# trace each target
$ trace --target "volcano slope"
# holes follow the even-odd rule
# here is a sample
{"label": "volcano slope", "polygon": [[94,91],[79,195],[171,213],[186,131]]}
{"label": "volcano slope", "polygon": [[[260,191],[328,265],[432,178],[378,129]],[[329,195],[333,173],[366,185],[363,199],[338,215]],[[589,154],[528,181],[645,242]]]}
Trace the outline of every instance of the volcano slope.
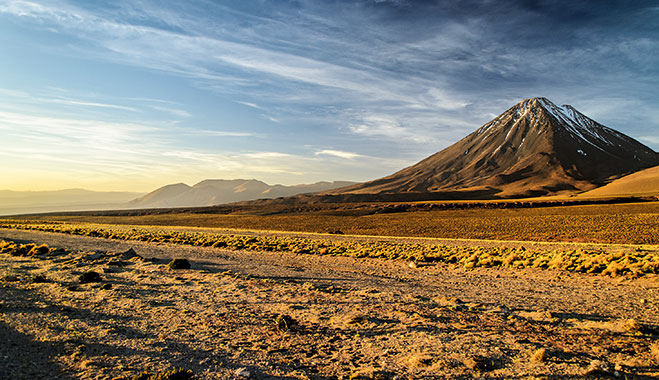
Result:
{"label": "volcano slope", "polygon": [[419,194],[417,198],[439,199],[442,193],[451,198],[472,198],[537,196],[575,193],[592,189],[619,177],[659,164],[659,154],[632,138],[596,122],[569,105],[559,106],[544,98],[531,98],[522,101],[455,144],[427,158],[416,164],[384,178],[332,191],[325,194],[342,195],[374,194],[374,198],[392,197]]}

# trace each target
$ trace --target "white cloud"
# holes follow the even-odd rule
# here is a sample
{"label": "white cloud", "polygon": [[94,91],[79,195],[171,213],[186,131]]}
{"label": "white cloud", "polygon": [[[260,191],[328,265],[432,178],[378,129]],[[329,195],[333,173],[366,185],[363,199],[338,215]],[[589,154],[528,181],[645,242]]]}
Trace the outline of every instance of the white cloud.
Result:
{"label": "white cloud", "polygon": [[314,153],[316,156],[320,155],[324,155],[333,156],[346,159],[353,159],[361,157],[365,157],[363,155],[355,153],[347,152],[338,150],[324,149],[326,150],[321,150]]}
{"label": "white cloud", "polygon": [[153,105],[149,107],[153,109],[155,109],[153,110],[164,112],[176,117],[183,118],[187,118],[192,117],[190,113],[184,110],[175,108],[167,107],[155,106]]}
{"label": "white cloud", "polygon": [[286,158],[294,157],[290,154],[278,152],[255,152],[253,153],[246,153],[242,155],[243,157],[261,159]]}
{"label": "white cloud", "polygon": [[241,104],[246,106],[260,110],[262,110],[264,109],[260,106],[254,103],[248,102],[239,101],[235,101],[235,103]]}
{"label": "white cloud", "polygon": [[134,112],[138,110],[136,108],[111,104],[92,102],[83,101],[70,99],[35,99],[40,100],[45,102],[61,104],[79,106],[83,106],[104,108],[108,108],[120,110],[132,111]]}
{"label": "white cloud", "polygon": [[411,129],[403,126],[395,118],[384,115],[369,115],[363,117],[360,123],[348,126],[350,130],[355,133],[367,136],[380,136],[392,139],[401,139],[419,142],[427,141],[432,138],[428,136],[420,136]]}
{"label": "white cloud", "polygon": [[248,132],[227,131],[217,130],[194,130],[193,133],[197,133],[203,135],[221,137],[258,137],[258,135],[254,133]]}

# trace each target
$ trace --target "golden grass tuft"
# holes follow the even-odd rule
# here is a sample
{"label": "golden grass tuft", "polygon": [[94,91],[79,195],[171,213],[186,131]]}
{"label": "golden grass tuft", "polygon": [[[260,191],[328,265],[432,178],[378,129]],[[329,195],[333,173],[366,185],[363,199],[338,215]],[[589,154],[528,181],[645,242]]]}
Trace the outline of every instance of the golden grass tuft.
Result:
{"label": "golden grass tuft", "polygon": [[[153,227],[141,229],[110,225],[57,223],[7,222],[0,221],[0,228],[7,228],[37,230],[87,236],[97,236],[122,240],[134,240],[152,242],[164,242],[197,246],[214,246],[234,250],[265,251],[287,251],[299,254],[334,255],[360,258],[365,257],[408,261],[421,268],[420,262],[439,262],[462,265],[466,270],[481,267],[504,267],[518,269],[529,268],[552,269],[576,272],[607,275],[613,277],[635,278],[649,274],[659,274],[659,252],[640,250],[621,252],[607,252],[599,250],[553,250],[500,247],[447,246],[439,244],[368,240],[363,241],[351,240],[331,240],[320,236],[302,237],[297,236],[265,235],[260,236],[189,231],[176,231]],[[15,255],[24,255],[34,249],[35,245],[8,245],[0,246],[3,252]]]}
{"label": "golden grass tuft", "polygon": [[540,348],[537,350],[531,355],[530,360],[531,362],[540,363],[544,362],[546,361],[548,356],[547,352],[545,348]]}

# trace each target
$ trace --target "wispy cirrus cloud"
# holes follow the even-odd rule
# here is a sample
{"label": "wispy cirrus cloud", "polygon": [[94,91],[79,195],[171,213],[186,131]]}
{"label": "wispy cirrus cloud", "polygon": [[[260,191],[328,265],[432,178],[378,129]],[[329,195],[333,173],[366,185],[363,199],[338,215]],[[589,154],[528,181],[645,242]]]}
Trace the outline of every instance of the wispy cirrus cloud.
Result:
{"label": "wispy cirrus cloud", "polygon": [[328,149],[324,149],[313,153],[317,156],[332,156],[351,160],[357,158],[364,157],[363,155],[356,153],[342,151],[338,150]]}
{"label": "wispy cirrus cloud", "polygon": [[[146,168],[157,166],[160,180],[172,173],[206,176],[261,175],[286,181],[322,179],[371,179],[375,166],[385,174],[448,146],[526,96],[546,96],[560,103],[571,103],[601,122],[659,147],[653,136],[659,126],[655,110],[659,80],[659,42],[655,34],[659,19],[652,1],[591,3],[511,0],[496,1],[468,0],[459,6],[443,1],[304,1],[216,2],[187,1],[184,7],[173,1],[129,0],[111,4],[73,0],[0,0],[0,13],[7,31],[16,30],[6,41],[28,44],[7,55],[7,61],[24,50],[59,61],[50,68],[67,67],[75,74],[59,80],[65,69],[50,77],[14,61],[17,72],[4,74],[13,86],[1,91],[4,131],[16,143],[12,148],[29,150],[36,157],[85,161],[82,156],[106,152],[88,164],[126,173],[130,166],[143,176],[151,175]],[[46,80],[41,90],[11,80],[17,74]],[[39,141],[42,151],[26,143]]]}
{"label": "wispy cirrus cloud", "polygon": [[137,110],[136,108],[132,107],[110,104],[84,101],[69,99],[58,99],[55,98],[51,99],[35,99],[41,101],[60,104],[78,106],[106,108],[136,112]]}

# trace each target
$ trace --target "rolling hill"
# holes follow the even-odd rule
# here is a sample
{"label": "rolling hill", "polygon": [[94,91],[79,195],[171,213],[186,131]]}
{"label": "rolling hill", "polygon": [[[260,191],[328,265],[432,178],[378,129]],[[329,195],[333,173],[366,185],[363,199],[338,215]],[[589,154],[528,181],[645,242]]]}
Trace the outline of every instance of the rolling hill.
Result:
{"label": "rolling hill", "polygon": [[410,167],[383,178],[324,193],[335,198],[374,199],[441,199],[522,197],[567,194],[574,194],[604,185],[619,177],[659,164],[659,154],[632,138],[596,122],[569,105],[559,106],[544,98],[530,98],[520,102],[458,142]]}
{"label": "rolling hill", "polygon": [[628,196],[654,196],[659,195],[659,166],[655,166],[620,178],[606,185],[581,194],[580,197],[605,197]]}
{"label": "rolling hill", "polygon": [[354,184],[353,182],[342,181],[326,182],[322,181],[316,183],[290,186],[278,185],[269,185],[261,181],[238,179],[232,180],[208,179],[191,186],[181,183],[164,186],[130,202],[125,207],[130,208],[160,208],[209,206],[221,204],[259,199],[268,199],[292,196],[301,194],[321,192]]}

